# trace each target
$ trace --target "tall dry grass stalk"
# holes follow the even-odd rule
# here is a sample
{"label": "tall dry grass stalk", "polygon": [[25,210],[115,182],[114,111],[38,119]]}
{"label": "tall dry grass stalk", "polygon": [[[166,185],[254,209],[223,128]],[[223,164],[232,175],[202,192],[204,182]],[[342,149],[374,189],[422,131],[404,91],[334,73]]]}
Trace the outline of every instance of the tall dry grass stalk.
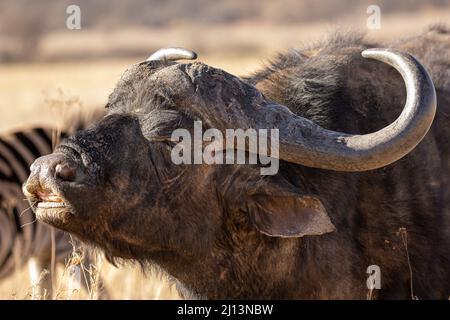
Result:
{"label": "tall dry grass stalk", "polygon": [[401,237],[401,240],[404,248],[408,266],[408,269],[410,281],[410,289],[411,299],[414,300],[418,300],[420,299],[416,296],[414,294],[413,273],[409,252],[408,245],[408,235],[407,230],[405,227],[401,227],[397,232],[397,236]]}

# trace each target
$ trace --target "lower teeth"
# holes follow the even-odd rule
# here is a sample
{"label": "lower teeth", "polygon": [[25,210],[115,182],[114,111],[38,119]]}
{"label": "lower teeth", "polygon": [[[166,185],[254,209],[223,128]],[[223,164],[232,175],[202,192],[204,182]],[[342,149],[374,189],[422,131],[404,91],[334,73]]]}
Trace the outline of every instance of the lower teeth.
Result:
{"label": "lower teeth", "polygon": [[60,208],[65,207],[65,204],[60,202],[39,202],[37,206],[39,208]]}

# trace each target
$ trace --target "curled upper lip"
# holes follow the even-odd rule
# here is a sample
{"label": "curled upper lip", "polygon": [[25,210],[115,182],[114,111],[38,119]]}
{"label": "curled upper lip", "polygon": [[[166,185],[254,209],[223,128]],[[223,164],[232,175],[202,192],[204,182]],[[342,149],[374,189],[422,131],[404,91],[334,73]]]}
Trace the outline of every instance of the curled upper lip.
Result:
{"label": "curled upper lip", "polygon": [[25,195],[27,196],[30,202],[33,209],[42,208],[65,208],[67,205],[67,203],[63,197],[52,191],[43,189],[41,190],[37,190],[36,192],[30,193],[28,191],[24,190]]}
{"label": "curled upper lip", "polygon": [[56,194],[44,191],[37,191],[37,196],[39,199],[40,200],[44,202],[64,202],[62,198]]}
{"label": "curled upper lip", "polygon": [[37,201],[34,206],[36,208],[65,208],[66,204],[63,198],[60,196],[54,193],[50,193],[45,191],[38,191],[36,195],[37,199]]}

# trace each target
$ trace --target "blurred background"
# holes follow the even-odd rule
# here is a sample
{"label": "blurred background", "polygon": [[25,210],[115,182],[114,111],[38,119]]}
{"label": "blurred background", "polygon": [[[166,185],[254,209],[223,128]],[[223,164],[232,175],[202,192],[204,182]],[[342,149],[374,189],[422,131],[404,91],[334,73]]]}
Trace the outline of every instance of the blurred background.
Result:
{"label": "blurred background", "polygon": [[[130,0],[126,1],[112,0],[0,0],[0,134],[19,128],[35,125],[54,125],[60,123],[68,113],[104,107],[108,96],[121,74],[129,64],[145,60],[153,51],[166,46],[183,46],[198,52],[200,60],[238,75],[245,75],[255,70],[277,52],[304,45],[321,39],[336,29],[363,32],[371,39],[382,41],[415,34],[431,24],[450,22],[450,0],[398,0],[394,1],[338,0],[247,0],[243,1],[227,0]],[[129,299],[178,298],[177,294],[163,280],[150,276],[145,281],[139,269],[131,267],[117,269],[104,262],[101,272],[112,298]],[[24,298],[27,294],[26,272],[22,270],[6,280],[0,280],[0,298]],[[65,12],[70,4],[80,7],[80,29],[68,29],[67,22],[72,13]],[[374,12],[373,5],[379,8],[378,23],[373,24]]]}

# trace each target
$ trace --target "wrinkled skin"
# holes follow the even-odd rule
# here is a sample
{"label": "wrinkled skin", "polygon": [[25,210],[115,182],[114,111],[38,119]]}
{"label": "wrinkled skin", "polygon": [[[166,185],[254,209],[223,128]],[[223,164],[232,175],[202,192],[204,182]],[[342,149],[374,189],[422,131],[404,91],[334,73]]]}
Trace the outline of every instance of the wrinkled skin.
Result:
{"label": "wrinkled skin", "polygon": [[[429,71],[437,88],[438,112],[433,128],[422,143],[406,157],[387,167],[367,172],[347,173],[308,168],[281,161],[279,174],[261,177],[258,165],[174,165],[170,158],[170,133],[177,128],[192,129],[193,119],[201,119],[207,128],[213,117],[227,116],[227,111],[218,116],[217,97],[208,96],[208,85],[212,88],[230,75],[200,63],[182,64],[151,62],[139,64],[128,69],[109,98],[107,116],[88,130],[81,131],[62,143],[51,156],[38,159],[32,168],[32,174],[24,189],[31,202],[39,199],[38,190],[51,190],[65,200],[67,207],[50,209],[35,208],[39,219],[71,233],[102,248],[110,259],[122,258],[154,263],[176,278],[187,295],[206,298],[365,299],[368,293],[366,268],[373,263],[381,267],[382,289],[373,291],[372,297],[386,299],[410,299],[412,294],[422,299],[433,298],[447,299],[450,295],[450,230],[449,157],[450,71],[448,56],[441,56],[450,49],[450,34],[442,28],[436,28],[420,36],[395,43],[393,47],[416,55]],[[280,56],[271,66],[254,75],[221,90],[221,100],[233,97],[238,101],[255,87],[268,99],[285,105],[293,111],[329,129],[352,133],[374,132],[392,122],[401,110],[405,100],[404,83],[394,69],[377,62],[365,60],[359,55],[364,48],[381,46],[350,36],[335,36],[324,44]],[[320,200],[335,228],[322,234],[288,238],[268,236],[257,222],[268,208],[277,213],[290,211],[305,196]],[[200,101],[181,97],[161,71],[172,67],[179,81],[199,93],[214,112],[200,114],[196,108]],[[52,171],[56,162],[76,168],[72,175],[63,179]],[[208,70],[211,82],[198,83],[196,74]],[[411,281],[405,245],[407,245],[413,276],[413,292],[409,291]],[[308,224],[306,215],[296,222]],[[406,234],[397,231],[406,227]],[[407,244],[402,240],[407,234]]]}

